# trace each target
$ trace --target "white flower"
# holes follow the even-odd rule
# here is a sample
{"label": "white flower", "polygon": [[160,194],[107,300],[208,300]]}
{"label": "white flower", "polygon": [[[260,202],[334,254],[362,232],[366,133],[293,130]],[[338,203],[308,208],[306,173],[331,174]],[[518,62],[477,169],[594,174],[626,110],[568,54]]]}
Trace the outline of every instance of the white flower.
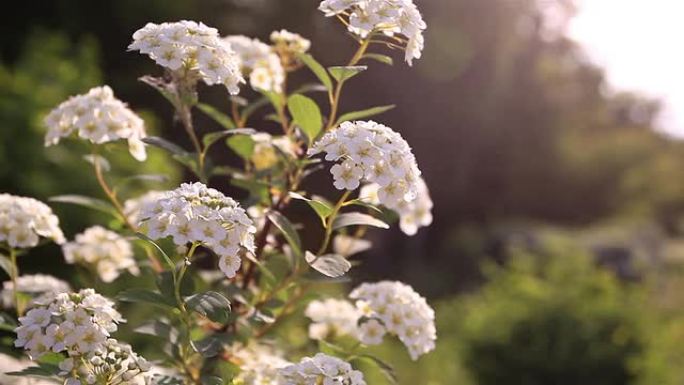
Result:
{"label": "white flower", "polygon": [[[68,283],[49,275],[39,274],[34,275],[24,275],[17,278],[17,285],[19,293],[27,294],[33,297],[46,293],[57,293],[70,291],[71,289]],[[2,305],[5,309],[13,308],[14,285],[12,281],[5,281],[2,285],[2,289],[0,292],[0,297]]]}
{"label": "white flower", "polygon": [[327,299],[322,301],[313,301],[309,303],[305,311],[304,315],[313,321],[309,328],[309,338],[317,340],[322,340],[332,336],[342,336],[346,335],[357,336],[357,322],[362,314],[353,304],[345,300],[331,299]]}
{"label": "white flower", "polygon": [[45,139],[45,146],[57,145],[61,138],[68,137],[75,133],[81,138],[97,144],[127,139],[131,155],[140,161],[146,160],[146,153],[142,138],[146,137],[145,129],[143,120],[131,110],[121,101],[115,97],[109,86],[94,87],[87,93],[71,97],[52,110],[45,119],[45,123],[48,129]]}
{"label": "white flower", "polygon": [[359,327],[359,340],[363,343],[367,345],[376,345],[381,344],[386,333],[386,329],[379,321],[375,319],[371,319],[366,322],[362,323]]}
{"label": "white flower", "polygon": [[[416,198],[411,201],[399,200],[392,206],[385,205],[400,216],[400,227],[403,232],[410,236],[415,235],[419,228],[429,226],[433,221],[432,213],[433,203],[431,199],[428,187],[422,177],[418,177],[418,188]],[[381,202],[379,195],[380,186],[375,183],[371,183],[362,187],[358,198],[370,204],[380,204]]]}
{"label": "white flower", "polygon": [[114,339],[106,339],[100,348],[79,356],[71,357],[61,362],[59,366],[62,371],[59,375],[66,378],[66,383],[83,384],[124,384],[129,385],[149,383],[152,377],[150,373],[151,366],[144,358],[137,355],[132,349],[130,345],[124,344]]}
{"label": "white flower", "polygon": [[62,247],[66,262],[70,264],[79,264],[92,269],[97,272],[103,282],[112,282],[119,276],[121,271],[127,270],[132,274],[136,275],[140,272],[135,262],[132,246],[129,241],[118,234],[108,230],[100,226],[94,226],[85,230],[83,233],[76,235],[75,241],[66,243]]}
{"label": "white flower", "polygon": [[163,196],[166,192],[160,191],[151,190],[140,196],[139,197],[126,200],[123,207],[124,215],[126,215],[127,219],[130,223],[136,224],[140,222],[139,214],[142,207],[148,204],[155,202]]}
{"label": "white flower", "polygon": [[146,225],[148,236],[153,239],[172,237],[175,244],[184,247],[187,243],[198,242],[212,250],[219,256],[219,266],[229,279],[234,277],[240,265],[240,259],[238,255],[242,249],[250,252],[254,252],[254,234],[256,230],[251,220],[237,202],[218,191],[198,182],[193,184],[183,184],[175,190],[165,192],[163,196],[155,201],[145,203],[140,211],[139,217]]}
{"label": "white flower", "polygon": [[225,85],[231,94],[237,94],[239,90],[238,85],[244,81],[240,73],[238,58],[229,45],[220,39],[218,31],[201,23],[183,20],[178,22],[157,24],[150,23],[133,34],[133,42],[128,46],[129,50],[138,51],[142,54],[146,54],[158,64],[172,71],[190,71],[197,75],[208,85],[221,84]]}
{"label": "white flower", "polygon": [[311,43],[308,39],[303,38],[301,35],[283,29],[279,31],[273,31],[270,36],[270,38],[277,50],[286,52],[288,54],[299,54],[307,52],[310,49]]}
{"label": "white flower", "polygon": [[266,345],[251,344],[246,346],[237,345],[232,348],[231,361],[240,368],[240,372],[235,378],[234,382],[246,385],[277,385],[279,369],[291,364],[283,358],[281,353]]}
{"label": "white flower", "polygon": [[32,359],[36,359],[49,351],[57,353],[65,351],[71,356],[83,355],[102,350],[109,334],[117,330],[117,324],[125,321],[114,308],[114,303],[98,294],[91,289],[84,289],[76,293],[47,293],[35,299],[26,315],[19,318],[20,326],[15,329],[17,336],[14,346],[25,348]]}
{"label": "white flower", "polygon": [[279,370],[282,385],[365,385],[366,383],[361,372],[353,369],[350,364],[338,358],[321,353],[317,353],[314,357],[304,357],[299,363],[290,365]]}
{"label": "white flower", "polygon": [[29,248],[37,245],[40,237],[48,238],[60,244],[65,241],[64,236],[59,226],[59,220],[48,206],[41,202],[32,198],[22,197],[6,194],[0,194],[0,242],[4,242],[12,248]]}
{"label": "white flower", "polygon": [[228,43],[237,55],[242,73],[244,77],[248,78],[253,89],[261,91],[281,93],[283,91],[282,87],[285,80],[285,71],[278,55],[266,44],[257,39],[252,39],[248,37],[240,35],[226,36],[223,40]]}
{"label": "white flower", "polygon": [[[368,335],[377,333],[384,334],[383,330],[398,337],[407,348],[412,359],[416,360],[420,355],[427,353],[435,348],[436,332],[434,321],[434,312],[424,299],[409,286],[400,282],[383,281],[376,283],[363,283],[351,292],[350,298],[357,300],[357,307],[370,319],[360,326],[362,338],[375,345],[381,337]],[[370,325],[365,325],[373,321],[378,322]]]}
{"label": "white flower", "polygon": [[412,0],[323,0],[318,8],[328,17],[342,15],[348,15],[348,30],[352,33],[364,38],[373,33],[378,33],[390,36],[401,35],[406,40],[405,47],[406,54],[405,59],[410,66],[413,60],[421,57],[424,42],[423,33],[427,26],[416,6]]}
{"label": "white flower", "polygon": [[337,164],[331,168],[336,188],[353,190],[359,187],[361,181],[380,184],[379,197],[381,203],[391,208],[403,203],[414,201],[419,188],[419,178],[421,173],[409,145],[399,134],[388,127],[371,121],[343,122],[339,127],[328,132],[309,149],[309,156],[315,155],[322,152],[326,153],[325,159],[335,161],[342,160],[342,164]]}

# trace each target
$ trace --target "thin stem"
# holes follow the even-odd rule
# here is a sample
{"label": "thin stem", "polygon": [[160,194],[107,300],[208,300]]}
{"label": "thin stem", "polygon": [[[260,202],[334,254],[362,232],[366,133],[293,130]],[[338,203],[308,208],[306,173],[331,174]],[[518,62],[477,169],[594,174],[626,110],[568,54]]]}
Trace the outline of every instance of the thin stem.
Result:
{"label": "thin stem", "polygon": [[191,140],[198,157],[199,169],[198,171],[200,175],[198,175],[203,182],[205,182],[204,170],[205,158],[205,153],[203,150],[202,145],[197,136],[194,127],[192,120],[192,116],[191,107],[187,103],[183,103],[179,108],[178,113],[183,126]]}
{"label": "thin stem", "polygon": [[9,250],[11,265],[11,278],[13,286],[13,298],[16,311],[18,317],[22,316],[23,312],[23,307],[21,304],[18,285],[17,281],[19,274],[18,266],[17,261],[17,254],[15,248],[10,248]]}
{"label": "thin stem", "polygon": [[326,224],[326,228],[324,240],[317,254],[318,257],[323,254],[326,250],[329,244],[333,230],[333,223],[342,207],[351,193],[351,190],[347,190],[341,197],[333,209],[333,211],[328,218]]}
{"label": "thin stem", "polygon": [[[115,191],[109,186],[104,177],[95,147],[93,148],[93,164],[96,178],[103,191],[110,201],[111,202],[120,218],[129,229],[134,232],[138,232],[138,227],[130,221],[125,213],[124,209],[117,196]],[[163,267],[149,246],[145,246],[144,249],[153,270],[158,273],[163,271]]]}
{"label": "thin stem", "polygon": [[[336,122],[339,107],[339,103],[343,86],[345,82],[343,81],[337,83],[334,92],[330,93],[329,96],[331,106],[331,110],[328,119],[328,123],[325,131],[332,129]],[[358,49],[347,65],[348,66],[353,66],[357,64],[362,58],[369,46],[371,41],[372,35],[370,35],[362,41]]]}
{"label": "thin stem", "polygon": [[188,252],[183,262],[175,279],[174,286],[174,291],[177,303],[178,303],[179,309],[185,315],[187,311],[186,307],[181,295],[181,289],[182,281],[195,251],[200,243],[194,242]]}

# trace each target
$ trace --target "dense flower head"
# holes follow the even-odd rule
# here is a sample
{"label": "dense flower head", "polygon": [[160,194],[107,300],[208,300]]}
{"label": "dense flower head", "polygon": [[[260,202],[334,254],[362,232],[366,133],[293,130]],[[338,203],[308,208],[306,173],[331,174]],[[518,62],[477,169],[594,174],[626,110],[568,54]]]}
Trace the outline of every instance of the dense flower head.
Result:
{"label": "dense flower head", "polygon": [[340,161],[329,170],[333,173],[335,187],[339,189],[355,190],[359,187],[362,181],[377,183],[380,187],[378,194],[381,203],[388,207],[392,208],[415,199],[418,192],[420,172],[410,146],[399,134],[390,128],[372,121],[343,122],[339,127],[328,132],[309,149],[309,156],[325,152],[325,159],[331,161]]}
{"label": "dense flower head", "polygon": [[369,320],[360,325],[360,341],[370,345],[380,343],[385,333],[395,334],[407,348],[412,359],[416,360],[419,356],[435,349],[436,331],[434,320],[434,311],[427,303],[425,299],[417,293],[409,286],[400,282],[382,281],[375,283],[363,283],[350,293],[350,298],[357,300],[357,306]]}
{"label": "dense flower head", "polygon": [[349,363],[337,358],[322,353],[318,353],[313,357],[305,357],[298,363],[287,366],[280,370],[281,385],[366,385],[362,372],[353,369]]}
{"label": "dense flower head", "polygon": [[309,338],[317,340],[322,340],[332,336],[337,336],[350,335],[355,337],[357,334],[357,322],[363,314],[349,301],[330,298],[320,301],[316,300],[309,303],[305,311],[305,316],[312,320],[312,322],[309,327]]}
{"label": "dense flower head", "polygon": [[86,94],[72,96],[50,112],[45,119],[45,123],[48,129],[45,139],[45,146],[57,145],[61,138],[70,137],[75,131],[78,137],[96,144],[100,144],[124,139],[128,141],[129,149],[132,156],[140,161],[146,160],[146,151],[142,138],[146,138],[146,133],[143,120],[131,110],[121,101],[114,96],[112,89],[108,86],[91,88]]}
{"label": "dense flower head", "polygon": [[106,229],[100,226],[94,226],[87,229],[82,233],[76,236],[74,241],[65,243],[62,247],[66,262],[70,264],[79,264],[95,271],[104,282],[112,282],[119,276],[122,271],[127,270],[132,274],[137,275],[139,271],[134,256],[132,245],[127,239],[112,231]]}
{"label": "dense flower head", "polygon": [[59,220],[53,213],[50,207],[39,201],[32,198],[16,196],[8,194],[0,194],[0,243],[5,242],[10,248],[28,248],[36,246],[38,244],[40,237],[49,238],[61,245],[65,240],[64,236],[59,226]]}
{"label": "dense flower head", "polygon": [[426,28],[426,24],[416,6],[412,0],[323,0],[318,8],[327,16],[348,15],[348,30],[352,33],[364,38],[373,33],[380,33],[390,36],[402,35],[405,39],[406,60],[411,66],[412,60],[421,58],[424,42],[423,32]]}
{"label": "dense flower head", "polygon": [[118,329],[117,323],[125,322],[120,313],[115,310],[113,302],[97,293],[92,289],[84,289],[76,293],[47,293],[33,300],[29,310],[25,316],[19,318],[20,326],[15,329],[17,336],[15,346],[24,348],[32,359],[36,359],[49,352],[67,352],[70,356],[83,355],[104,349],[109,335]]}
{"label": "dense flower head", "polygon": [[283,90],[283,84],[285,80],[285,71],[283,67],[279,56],[274,52],[270,46],[262,42],[258,39],[254,39],[240,35],[226,36],[224,39],[236,53],[243,76],[248,79],[253,89],[260,91],[281,93]]}
{"label": "dense flower head", "polygon": [[123,209],[124,214],[129,222],[133,224],[136,224],[140,222],[140,210],[146,205],[151,204],[155,202],[164,196],[165,191],[151,190],[137,197],[129,199],[124,202]]}
{"label": "dense flower head", "polygon": [[208,85],[221,84],[225,85],[231,94],[237,94],[239,90],[238,85],[244,81],[240,73],[238,59],[231,47],[221,39],[216,29],[197,22],[182,20],[184,21],[157,24],[149,23],[133,34],[133,42],[128,46],[129,50],[138,51],[142,54],[146,54],[158,64],[172,71],[186,70],[195,73]]}
{"label": "dense flower head", "polygon": [[193,184],[184,183],[179,188],[165,193],[163,197],[154,202],[144,205],[140,214],[140,219],[146,223],[148,236],[153,239],[172,237],[175,244],[179,246],[184,246],[190,243],[198,242],[212,250],[219,256],[219,267],[229,279],[235,276],[240,266],[241,262],[239,255],[242,248],[250,252],[254,252],[254,234],[256,230],[251,220],[237,202],[218,191],[198,182]]}
{"label": "dense flower head", "polygon": [[[19,292],[34,297],[47,293],[58,293],[71,291],[70,285],[66,282],[52,276],[43,274],[36,274],[34,275],[24,275],[17,277],[17,287]],[[2,291],[0,291],[0,297],[3,308],[8,309],[14,306],[13,300],[14,294],[14,283],[11,280],[3,282]]]}
{"label": "dense flower head", "polygon": [[286,55],[295,55],[307,52],[311,46],[311,42],[299,34],[288,31],[282,28],[280,31],[273,31],[270,36],[271,41],[274,45],[276,50]]}
{"label": "dense flower head", "polygon": [[[409,236],[415,235],[420,227],[426,227],[430,225],[433,219],[432,214],[433,203],[431,199],[428,187],[422,177],[418,181],[418,188],[416,198],[411,201],[400,201],[393,206],[387,206],[398,214],[401,220],[399,224],[402,231]],[[374,183],[362,187],[358,197],[365,202],[373,204],[381,204],[378,194],[380,186]]]}
{"label": "dense flower head", "polygon": [[133,385],[140,384],[145,384],[151,365],[143,358],[139,356],[132,350],[131,346],[120,342],[114,339],[107,339],[101,348],[82,355],[68,358],[59,363],[60,376],[65,378],[65,384],[72,385],[107,384]]}
{"label": "dense flower head", "polygon": [[253,343],[246,346],[236,346],[232,349],[231,356],[231,362],[235,364],[240,368],[240,372],[233,380],[235,385],[278,385],[278,374],[280,369],[292,364],[283,358],[281,353],[267,345]]}

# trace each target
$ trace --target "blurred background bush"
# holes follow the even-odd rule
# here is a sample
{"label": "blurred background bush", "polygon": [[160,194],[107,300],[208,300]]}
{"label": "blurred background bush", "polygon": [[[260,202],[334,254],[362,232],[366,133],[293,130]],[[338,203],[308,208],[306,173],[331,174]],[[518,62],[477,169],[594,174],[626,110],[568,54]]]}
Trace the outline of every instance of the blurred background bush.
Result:
{"label": "blurred background bush", "polygon": [[[684,180],[680,175],[684,157],[683,143],[653,130],[660,102],[631,93],[607,93],[604,71],[588,61],[583,50],[563,33],[575,10],[572,0],[417,0],[429,26],[424,57],[411,69],[402,64],[365,73],[362,81],[352,82],[342,107],[351,110],[393,102],[399,107],[379,119],[402,133],[414,149],[435,201],[435,223],[408,239],[395,230],[369,234],[376,247],[363,255],[366,268],[355,270],[359,279],[401,279],[429,297],[438,310],[438,351],[412,364],[402,350],[386,347],[379,352],[398,367],[402,384],[448,385],[531,384],[680,384],[684,381],[683,244]],[[313,40],[313,54],[326,64],[339,64],[349,55],[354,44],[337,25],[316,12],[317,0],[206,0],[98,2],[57,0],[17,3],[3,17],[4,34],[0,34],[0,191],[44,199],[60,194],[99,195],[97,185],[77,143],[44,149],[42,117],[66,97],[105,83],[144,117],[150,130],[162,136],[184,140],[164,100],[135,79],[154,70],[151,61],[125,51],[132,33],[147,22],[194,19],[218,28],[222,34],[243,34],[266,39],[272,29],[288,28]],[[135,172],[166,174],[167,182],[128,186],[131,196],[145,188],[167,188],[185,179],[176,166],[153,148],[149,162],[138,164],[120,149],[109,154],[115,180]],[[61,264],[59,249],[46,245],[20,262],[24,272],[44,271],[66,278],[75,272]],[[54,203],[68,236],[104,219],[87,210]],[[204,87],[201,98],[221,108],[229,106],[223,90]],[[293,339],[304,338],[301,322],[281,331]],[[317,192],[331,187],[326,174],[307,187]],[[212,186],[228,190],[227,179],[214,178]],[[208,121],[200,121],[200,130],[217,129]],[[384,383],[371,373],[371,385]]]}

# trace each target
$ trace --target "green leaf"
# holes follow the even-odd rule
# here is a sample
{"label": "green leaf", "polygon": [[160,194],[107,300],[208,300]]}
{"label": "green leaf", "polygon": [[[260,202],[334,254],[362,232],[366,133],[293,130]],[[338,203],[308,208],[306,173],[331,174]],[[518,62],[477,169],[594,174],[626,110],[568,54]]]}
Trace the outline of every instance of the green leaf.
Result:
{"label": "green leaf", "polygon": [[340,277],[342,276],[351,269],[351,263],[340,255],[334,254],[328,254],[320,256],[317,256],[307,250],[305,255],[305,259],[310,266],[321,273],[329,277],[334,278]]}
{"label": "green leaf", "polygon": [[230,301],[221,294],[214,291],[207,291],[209,292],[199,293],[188,297],[185,302],[187,307],[193,310],[199,314],[217,323],[225,323],[228,319],[230,315]]}
{"label": "green leaf", "polygon": [[175,328],[168,324],[157,320],[147,323],[142,325],[135,329],[134,328],[134,332],[141,334],[153,336],[160,338],[165,341],[175,344],[178,340],[178,332]]}
{"label": "green leaf", "polygon": [[7,273],[8,277],[12,275],[12,271],[13,269],[11,261],[8,257],[2,254],[0,254],[0,268]]}
{"label": "green leaf", "polygon": [[107,159],[99,155],[89,154],[83,156],[84,160],[85,160],[93,165],[96,165],[100,167],[103,171],[107,172],[111,170],[111,165]]}
{"label": "green leaf", "polygon": [[231,135],[252,135],[256,133],[255,129],[245,128],[233,129],[222,131],[209,133],[204,136],[202,140],[205,147],[205,150],[211,146],[216,142],[224,137]]}
{"label": "green leaf", "polygon": [[227,115],[210,105],[203,103],[197,103],[197,108],[211,118],[222,126],[227,129],[232,129],[236,128],[235,122]]}
{"label": "green leaf", "polygon": [[340,116],[335,125],[336,126],[343,122],[348,121],[352,121],[377,115],[383,113],[392,109],[396,107],[395,105],[385,105],[371,108],[364,110],[357,111],[346,113]]}
{"label": "green leaf", "polygon": [[105,201],[98,199],[90,197],[78,195],[61,195],[57,196],[54,196],[48,199],[49,201],[53,202],[74,204],[92,209],[103,212],[118,217],[118,213],[114,207],[109,203]]}
{"label": "green leaf", "polygon": [[293,199],[305,201],[317,214],[325,227],[325,220],[333,213],[333,208],[328,204],[324,202],[317,200],[307,198],[299,194],[294,192],[290,192],[289,195]]}
{"label": "green leaf", "polygon": [[276,111],[278,111],[282,108],[285,101],[283,95],[273,92],[262,92],[268,99],[271,103],[272,104]]}
{"label": "green leaf", "polygon": [[160,137],[153,136],[149,136],[142,139],[143,142],[150,145],[163,149],[169,152],[174,155],[187,156],[189,152],[174,143]]}
{"label": "green leaf", "polygon": [[129,289],[122,292],[117,295],[117,299],[124,302],[139,303],[147,303],[162,307],[173,307],[176,305],[168,300],[168,299],[158,292],[146,289]]}
{"label": "green leaf", "polygon": [[134,175],[125,178],[118,184],[121,185],[135,181],[162,183],[166,182],[169,180],[168,176],[160,174],[138,174],[140,175]]}
{"label": "green leaf", "polygon": [[327,92],[328,90],[324,85],[317,83],[308,83],[310,84],[305,84],[293,91],[292,94],[304,94],[318,92]]}
{"label": "green leaf", "polygon": [[393,59],[390,57],[386,55],[372,53],[368,53],[364,55],[363,54],[362,59],[369,59],[377,61],[381,63],[389,65],[393,65]]}
{"label": "green leaf", "polygon": [[237,135],[227,139],[226,143],[228,147],[232,150],[238,155],[244,159],[250,159],[254,152],[255,144],[254,140],[250,137],[245,135]]}
{"label": "green leaf", "polygon": [[309,54],[298,54],[298,59],[302,61],[318,78],[328,91],[331,92],[333,87],[332,81],[323,66],[317,61]]}
{"label": "green leaf", "polygon": [[294,121],[302,130],[306,134],[310,141],[313,141],[320,132],[322,128],[323,122],[321,112],[317,104],[311,99],[305,96],[298,94],[294,94],[288,100],[288,108],[292,116]]}
{"label": "green leaf", "polygon": [[389,225],[382,221],[376,218],[366,214],[360,213],[345,213],[337,216],[333,222],[332,226],[334,230],[345,227],[349,226],[358,225],[362,225],[388,229]]}
{"label": "green leaf", "polygon": [[242,110],[241,115],[242,120],[246,122],[251,115],[259,109],[269,104],[269,98],[264,96],[260,98],[256,101],[248,105]]}
{"label": "green leaf", "polygon": [[4,374],[11,376],[28,377],[34,377],[51,378],[60,372],[58,365],[41,363],[37,366],[31,366],[24,369],[20,371],[9,372]]}
{"label": "green leaf", "polygon": [[354,358],[359,359],[370,363],[379,369],[381,372],[391,384],[398,384],[398,379],[396,373],[393,367],[375,356],[364,354]]}
{"label": "green leaf", "polygon": [[223,345],[222,340],[212,335],[207,337],[200,340],[195,341],[191,341],[191,345],[194,350],[202,355],[203,357],[208,358],[214,357],[223,350]]}
{"label": "green leaf", "polygon": [[343,207],[354,205],[364,207],[370,209],[379,213],[382,213],[382,210],[375,205],[365,201],[361,199],[354,199],[349,201],[348,201],[343,204]]}
{"label": "green leaf", "polygon": [[175,265],[171,259],[161,247],[153,240],[143,233],[137,232],[135,234],[138,238],[147,242],[151,244],[161,253],[167,264],[172,270],[175,270]]}
{"label": "green leaf", "polygon": [[334,79],[341,83],[346,81],[363,72],[367,70],[367,66],[335,66],[327,68]]}
{"label": "green leaf", "polygon": [[276,211],[269,211],[266,215],[271,222],[278,228],[292,248],[295,255],[300,256],[302,255],[301,241],[298,233],[290,221],[284,216],[280,213]]}
{"label": "green leaf", "polygon": [[332,356],[340,357],[344,357],[348,355],[345,349],[342,347],[327,341],[323,340],[318,340],[318,350],[322,353]]}

